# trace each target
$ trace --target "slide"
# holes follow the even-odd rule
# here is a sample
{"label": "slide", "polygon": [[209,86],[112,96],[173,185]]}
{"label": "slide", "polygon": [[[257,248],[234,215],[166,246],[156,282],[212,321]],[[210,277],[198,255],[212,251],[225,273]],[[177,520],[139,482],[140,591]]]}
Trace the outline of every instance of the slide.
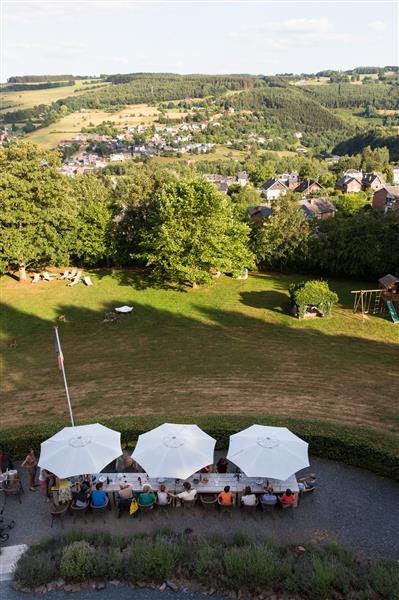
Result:
{"label": "slide", "polygon": [[399,324],[399,318],[396,311],[394,306],[391,300],[387,300],[386,303],[388,309],[392,320],[394,324]]}

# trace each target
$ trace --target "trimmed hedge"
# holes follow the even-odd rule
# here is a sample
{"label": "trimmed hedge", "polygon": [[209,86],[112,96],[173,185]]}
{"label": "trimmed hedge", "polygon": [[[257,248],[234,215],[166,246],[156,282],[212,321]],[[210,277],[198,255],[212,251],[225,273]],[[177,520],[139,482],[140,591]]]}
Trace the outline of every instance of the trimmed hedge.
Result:
{"label": "trimmed hedge", "polygon": [[[118,417],[100,421],[105,425],[121,432],[122,444],[131,447],[135,444],[139,435],[165,422],[195,423],[217,440],[217,449],[228,448],[229,436],[255,423],[276,426],[285,426],[308,442],[312,455],[345,463],[354,466],[367,469],[377,474],[399,481],[399,438],[389,433],[380,433],[368,428],[318,421],[280,417],[256,416],[234,416],[230,417],[214,416],[206,416],[197,418],[165,416],[139,416],[135,417]],[[0,447],[17,459],[25,456],[27,448],[32,447],[39,453],[41,442],[53,435],[69,423],[63,422],[29,426],[22,426],[0,431]]]}

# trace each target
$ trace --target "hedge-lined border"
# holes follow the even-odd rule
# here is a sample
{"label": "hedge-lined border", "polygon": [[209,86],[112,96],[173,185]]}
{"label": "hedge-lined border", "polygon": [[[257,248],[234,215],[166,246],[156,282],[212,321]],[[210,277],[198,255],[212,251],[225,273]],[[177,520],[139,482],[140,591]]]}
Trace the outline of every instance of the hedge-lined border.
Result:
{"label": "hedge-lined border", "polygon": [[[217,440],[217,448],[227,449],[229,441],[229,436],[255,423],[276,426],[285,426],[308,442],[310,451],[313,456],[334,460],[365,469],[399,482],[399,437],[389,433],[380,433],[362,426],[352,426],[329,422],[281,417],[257,416],[202,416],[194,419],[190,417],[162,416],[118,417],[102,420],[102,424],[121,432],[122,444],[130,447],[134,445],[139,435],[165,422],[195,423]],[[25,456],[27,448],[32,447],[39,453],[41,442],[53,435],[63,427],[70,424],[66,422],[56,422],[51,424],[24,426],[0,430],[0,447],[15,458],[21,458]]]}

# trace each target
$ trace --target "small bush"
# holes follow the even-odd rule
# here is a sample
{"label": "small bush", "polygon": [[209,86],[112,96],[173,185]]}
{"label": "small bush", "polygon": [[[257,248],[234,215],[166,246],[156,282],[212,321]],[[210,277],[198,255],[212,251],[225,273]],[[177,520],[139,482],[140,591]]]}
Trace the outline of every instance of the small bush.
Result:
{"label": "small bush", "polygon": [[24,587],[34,587],[42,585],[56,578],[57,574],[57,570],[56,565],[50,554],[46,553],[34,554],[27,552],[19,559],[15,573],[15,580]]}
{"label": "small bush", "polygon": [[124,559],[123,555],[119,549],[103,547],[96,550],[93,560],[93,577],[96,578],[106,580],[115,580],[123,579],[124,575]]}
{"label": "small bush", "polygon": [[174,539],[157,536],[154,541],[148,540],[140,540],[136,541],[130,550],[126,562],[126,575],[129,580],[134,581],[148,581],[161,582],[174,574],[177,562],[181,551],[179,546]]}
{"label": "small bush", "polygon": [[331,596],[332,589],[341,593],[346,597],[351,586],[352,576],[350,570],[346,567],[327,557],[321,557],[317,556],[312,559],[312,568],[313,572],[308,581],[309,585],[308,592],[310,598],[317,600]]}
{"label": "small bush", "polygon": [[397,563],[390,562],[388,563],[379,563],[375,565],[372,565],[369,571],[369,584],[374,591],[378,598],[386,600],[399,600],[399,569]]}
{"label": "small bush", "polygon": [[95,549],[86,541],[76,541],[65,547],[60,564],[60,571],[63,578],[69,581],[84,581],[94,576],[95,568]]}
{"label": "small bush", "polygon": [[254,586],[256,587],[267,586],[271,587],[275,581],[278,572],[279,554],[271,547],[266,545],[258,546],[253,546],[227,549],[223,557],[224,573],[224,581],[227,586],[235,590],[245,586]]}
{"label": "small bush", "polygon": [[214,547],[212,546],[204,540],[199,544],[195,545],[190,567],[190,574],[196,579],[204,583],[211,582],[214,586],[222,572],[221,557],[223,553],[220,547]]}

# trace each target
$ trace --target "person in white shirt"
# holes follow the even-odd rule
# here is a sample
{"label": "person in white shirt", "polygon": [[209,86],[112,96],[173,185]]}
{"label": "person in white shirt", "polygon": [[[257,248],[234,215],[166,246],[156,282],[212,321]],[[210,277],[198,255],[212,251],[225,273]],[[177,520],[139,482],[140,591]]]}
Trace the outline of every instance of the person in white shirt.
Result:
{"label": "person in white shirt", "polygon": [[157,504],[163,506],[168,504],[169,499],[169,495],[164,484],[161,484],[158,492],[157,493]]}
{"label": "person in white shirt", "polygon": [[256,495],[252,493],[251,489],[248,485],[245,489],[241,498],[241,503],[245,506],[255,506],[256,504]]}
{"label": "person in white shirt", "polygon": [[180,499],[184,501],[194,501],[197,495],[197,490],[191,488],[191,484],[189,482],[185,482],[183,483],[184,491],[179,493],[180,494],[169,494],[169,495]]}

